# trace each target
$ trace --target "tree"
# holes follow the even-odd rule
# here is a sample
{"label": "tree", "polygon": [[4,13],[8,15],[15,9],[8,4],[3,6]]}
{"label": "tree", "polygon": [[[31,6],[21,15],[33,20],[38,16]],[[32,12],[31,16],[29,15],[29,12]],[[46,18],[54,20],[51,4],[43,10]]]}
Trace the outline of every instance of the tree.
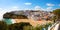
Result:
{"label": "tree", "polygon": [[53,10],[53,12],[55,15],[60,16],[60,9],[55,9],[57,10]]}
{"label": "tree", "polygon": [[8,27],[6,23],[2,21],[0,21],[0,30],[7,30],[8,28],[6,27]]}
{"label": "tree", "polygon": [[57,16],[53,16],[51,20],[55,23],[57,18],[55,17]]}
{"label": "tree", "polygon": [[31,26],[30,23],[26,22],[28,23],[22,22],[21,23],[17,23],[10,25],[9,26],[9,30],[24,30],[24,27],[27,26]]}
{"label": "tree", "polygon": [[57,10],[53,10],[53,12],[56,16],[57,20],[59,20],[60,18],[60,9],[55,9]]}

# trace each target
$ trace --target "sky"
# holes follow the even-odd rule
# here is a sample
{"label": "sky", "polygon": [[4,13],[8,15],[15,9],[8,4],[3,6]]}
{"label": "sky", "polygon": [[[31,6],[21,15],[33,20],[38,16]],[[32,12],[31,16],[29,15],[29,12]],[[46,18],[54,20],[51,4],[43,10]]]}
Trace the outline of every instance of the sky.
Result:
{"label": "sky", "polygon": [[52,11],[56,9],[59,9],[60,7],[60,0],[0,0],[0,16],[1,18],[3,14],[7,12],[14,11],[15,11],[18,10],[16,11],[21,10],[41,10],[48,11]]}

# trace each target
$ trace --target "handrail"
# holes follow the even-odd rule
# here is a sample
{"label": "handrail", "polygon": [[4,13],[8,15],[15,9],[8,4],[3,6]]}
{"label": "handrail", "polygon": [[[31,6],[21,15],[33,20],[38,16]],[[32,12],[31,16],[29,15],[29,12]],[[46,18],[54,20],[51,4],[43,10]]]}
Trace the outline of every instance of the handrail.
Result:
{"label": "handrail", "polygon": [[57,20],[57,22],[53,24],[50,28],[50,30],[54,27],[55,27],[55,24],[56,26],[59,22]]}

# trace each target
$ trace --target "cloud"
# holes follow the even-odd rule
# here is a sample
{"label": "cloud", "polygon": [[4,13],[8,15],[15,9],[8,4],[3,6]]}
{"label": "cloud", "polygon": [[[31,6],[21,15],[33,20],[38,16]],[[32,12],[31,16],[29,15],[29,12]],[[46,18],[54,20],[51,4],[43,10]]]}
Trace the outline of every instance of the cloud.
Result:
{"label": "cloud", "polygon": [[41,10],[41,7],[39,6],[35,6],[35,8],[33,9],[37,10]]}
{"label": "cloud", "polygon": [[7,12],[6,9],[0,8],[0,22],[2,18],[3,20],[3,14]]}
{"label": "cloud", "polygon": [[44,10],[48,11],[52,11],[52,8],[54,7],[48,7]]}
{"label": "cloud", "polygon": [[60,4],[59,5],[60,7]]}
{"label": "cloud", "polygon": [[20,9],[16,6],[13,7],[9,8],[11,9],[6,9],[0,8],[0,20],[3,19],[3,15],[7,12],[16,11]]}
{"label": "cloud", "polygon": [[32,5],[32,3],[28,3],[30,2],[26,3],[23,4],[27,5]]}
{"label": "cloud", "polygon": [[1,11],[3,9],[1,8],[0,8]]}
{"label": "cloud", "polygon": [[52,8],[52,7],[48,7],[47,10],[53,9]]}
{"label": "cloud", "polygon": [[19,8],[17,6],[13,6],[12,8]]}
{"label": "cloud", "polygon": [[21,9],[17,6],[14,6],[9,9],[7,10],[12,11],[17,11]]}
{"label": "cloud", "polygon": [[45,10],[45,9],[39,6],[35,6],[34,9],[35,10]]}
{"label": "cloud", "polygon": [[23,10],[31,10],[33,9],[26,8]]}
{"label": "cloud", "polygon": [[35,10],[39,10],[48,11],[52,11],[52,8],[54,7],[51,7],[43,8],[39,6],[35,6]]}
{"label": "cloud", "polygon": [[50,6],[54,6],[54,4],[48,3],[45,5]]}

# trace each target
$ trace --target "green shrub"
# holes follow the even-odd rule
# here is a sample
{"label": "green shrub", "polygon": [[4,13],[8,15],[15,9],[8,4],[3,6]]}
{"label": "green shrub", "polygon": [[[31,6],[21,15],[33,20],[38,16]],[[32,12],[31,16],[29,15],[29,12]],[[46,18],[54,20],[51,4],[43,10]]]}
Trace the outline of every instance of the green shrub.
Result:
{"label": "green shrub", "polygon": [[33,30],[33,27],[31,26],[25,26],[24,25],[23,30]]}

